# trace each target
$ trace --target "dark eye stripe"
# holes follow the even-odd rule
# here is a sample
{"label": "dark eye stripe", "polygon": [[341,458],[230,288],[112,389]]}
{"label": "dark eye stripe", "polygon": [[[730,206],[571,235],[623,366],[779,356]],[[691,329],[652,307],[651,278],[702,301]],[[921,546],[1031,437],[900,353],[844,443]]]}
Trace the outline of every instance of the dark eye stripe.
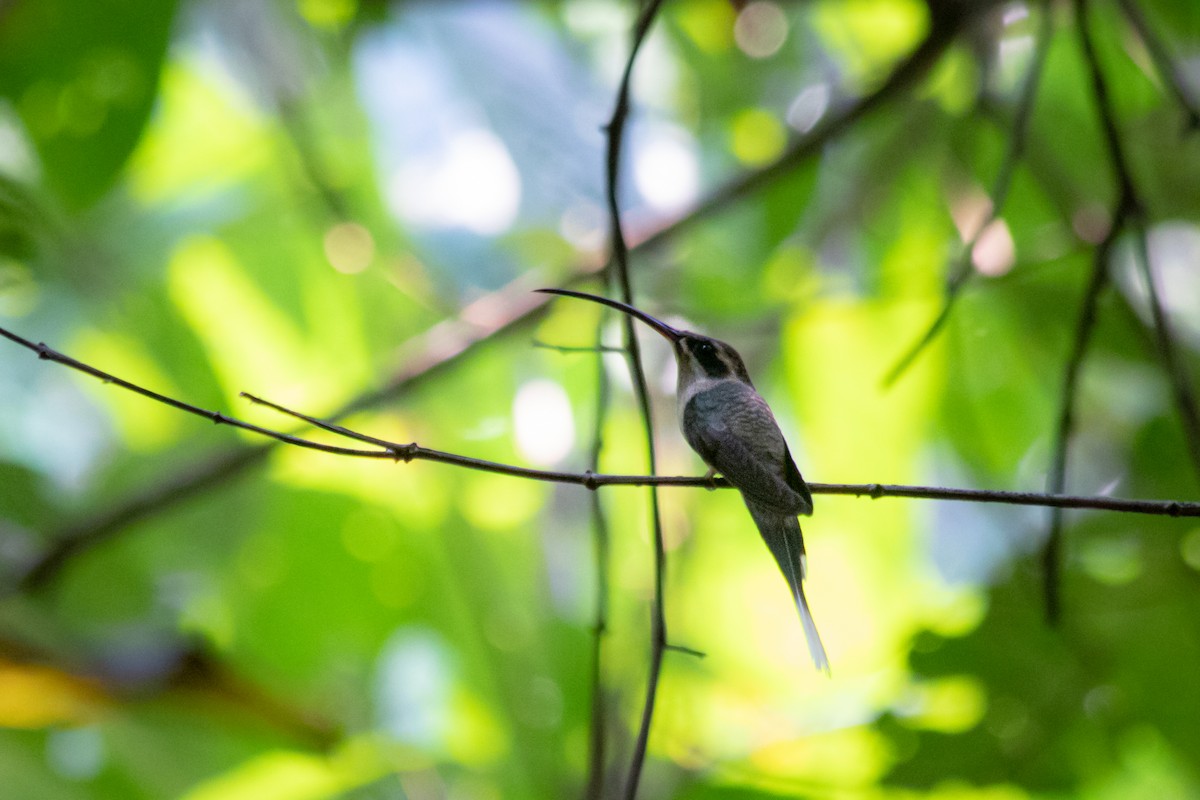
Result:
{"label": "dark eye stripe", "polygon": [[689,344],[689,348],[707,376],[715,378],[730,375],[730,367],[720,356],[718,349],[711,342],[704,340],[691,340]]}

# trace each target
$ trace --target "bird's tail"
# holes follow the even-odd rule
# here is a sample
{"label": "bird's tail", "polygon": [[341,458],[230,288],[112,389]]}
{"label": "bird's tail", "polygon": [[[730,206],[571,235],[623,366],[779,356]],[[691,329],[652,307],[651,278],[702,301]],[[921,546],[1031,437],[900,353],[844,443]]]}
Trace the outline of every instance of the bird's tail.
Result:
{"label": "bird's tail", "polygon": [[803,582],[806,571],[806,559],[800,525],[796,517],[782,515],[748,500],[747,506],[764,540],[773,554],[791,589],[802,623],[811,657],[818,670],[830,675],[830,665],[803,590]]}

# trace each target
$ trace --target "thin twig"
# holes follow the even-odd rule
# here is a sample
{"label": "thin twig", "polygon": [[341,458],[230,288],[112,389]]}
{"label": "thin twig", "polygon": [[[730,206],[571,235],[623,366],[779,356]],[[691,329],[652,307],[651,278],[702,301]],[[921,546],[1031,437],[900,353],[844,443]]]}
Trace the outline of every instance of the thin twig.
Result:
{"label": "thin twig", "polygon": [[[1087,0],[1075,0],[1076,26],[1089,77],[1117,191],[1109,230],[1095,251],[1091,275],[1077,322],[1071,353],[1065,366],[1052,465],[1046,482],[1051,494],[1061,494],[1065,489],[1069,450],[1079,378],[1096,321],[1098,301],[1107,281],[1108,261],[1114,245],[1133,217],[1140,216],[1140,205],[1124,152],[1107,84],[1090,33]],[[1050,528],[1042,553],[1044,598],[1047,620],[1054,625],[1061,616],[1061,554],[1065,515],[1060,507],[1051,511]]]}
{"label": "thin twig", "polygon": [[1176,407],[1184,433],[1187,452],[1194,468],[1200,478],[1200,417],[1190,375],[1185,364],[1179,355],[1167,316],[1161,301],[1161,295],[1156,285],[1150,258],[1147,235],[1144,225],[1139,225],[1134,240],[1135,259],[1146,285],[1148,302],[1151,313],[1156,346],[1171,384]]}
{"label": "thin twig", "polygon": [[664,649],[671,652],[675,652],[695,658],[702,659],[708,657],[706,652],[682,645],[668,643],[664,645]]}
{"label": "thin twig", "polygon": [[909,348],[888,372],[883,381],[885,388],[893,385],[937,336],[946,324],[963,288],[975,273],[972,263],[974,249],[980,238],[1000,216],[1006,202],[1017,164],[1023,158],[1034,104],[1053,34],[1053,14],[1051,9],[1043,4],[1036,48],[1023,82],[1016,110],[1009,129],[1008,146],[997,173],[991,194],[991,207],[987,216],[964,244],[961,253],[952,268],[946,286],[941,308],[924,332]]}
{"label": "thin twig", "polygon": [[339,222],[351,219],[348,199],[329,177],[329,171],[316,146],[310,125],[298,103],[279,98],[279,118],[284,132],[291,143],[304,176],[316,190],[327,215],[333,220]]}
{"label": "thin twig", "polygon": [[[599,493],[593,491],[590,498],[594,548],[596,600],[591,656],[591,671],[589,677],[591,700],[588,753],[588,770],[584,788],[583,800],[599,800],[603,796],[608,737],[608,707],[603,678],[602,647],[608,624],[609,610],[609,581],[610,541],[608,525]],[[596,335],[597,346],[602,352],[597,353],[596,364],[597,397],[593,435],[588,458],[588,471],[598,473],[604,443],[603,432],[609,411],[611,389],[603,355],[602,341],[603,321],[598,324]]]}
{"label": "thin twig", "polygon": [[36,353],[39,359],[54,362],[94,377],[108,384],[112,384],[179,410],[201,417],[215,424],[235,427],[291,445],[333,454],[350,456],[379,455],[375,452],[320,443],[245,422],[220,412],[204,409],[143,387],[79,361],[56,350],[43,343],[34,343],[4,328],[0,328],[0,335]]}
{"label": "thin twig", "polygon": [[627,351],[622,347],[605,346],[601,344],[580,346],[568,346],[551,344],[535,339],[531,342],[531,346],[535,348],[548,350],[565,354],[584,353],[606,353],[623,354]]}
{"label": "thin twig", "polygon": [[1118,180],[1120,192],[1116,217],[1137,223],[1137,234],[1134,238],[1135,259],[1145,282],[1157,348],[1172,388],[1177,411],[1185,434],[1188,454],[1196,471],[1200,475],[1200,415],[1190,377],[1179,355],[1152,271],[1145,227],[1145,207],[1136,190],[1128,160],[1125,154],[1117,127],[1116,115],[1090,32],[1087,19],[1088,7],[1086,0],[1076,0],[1081,41],[1092,78],[1093,87],[1108,145],[1110,160]]}
{"label": "thin twig", "polygon": [[[628,248],[623,229],[618,195],[622,148],[629,110],[632,73],[638,54],[663,0],[649,0],[641,11],[633,33],[630,50],[619,85],[612,115],[607,127],[606,182],[606,198],[609,215],[612,268],[622,298],[626,304],[634,304],[630,274]],[[652,487],[649,494],[654,550],[654,597],[651,613],[651,648],[645,697],[624,791],[625,800],[635,800],[644,764],[667,637],[664,606],[665,545],[657,490]],[[633,318],[623,314],[624,344],[645,435],[648,472],[653,476],[657,471],[651,401]]]}
{"label": "thin twig", "polygon": [[[1064,370],[1052,466],[1047,481],[1047,491],[1053,495],[1061,495],[1065,488],[1069,442],[1072,435],[1075,400],[1083,363],[1095,326],[1099,299],[1107,283],[1109,255],[1119,229],[1115,223],[1108,235],[1094,253],[1092,270],[1080,309],[1071,351]],[[1045,610],[1048,622],[1056,623],[1060,615],[1060,579],[1061,545],[1063,529],[1063,507],[1054,507],[1051,513],[1050,529],[1042,555]]]}
{"label": "thin twig", "polygon": [[1200,111],[1187,86],[1186,81],[1176,61],[1169,52],[1162,38],[1150,25],[1143,10],[1135,0],[1118,0],[1125,16],[1145,45],[1161,77],[1186,115],[1186,131],[1200,130]]}

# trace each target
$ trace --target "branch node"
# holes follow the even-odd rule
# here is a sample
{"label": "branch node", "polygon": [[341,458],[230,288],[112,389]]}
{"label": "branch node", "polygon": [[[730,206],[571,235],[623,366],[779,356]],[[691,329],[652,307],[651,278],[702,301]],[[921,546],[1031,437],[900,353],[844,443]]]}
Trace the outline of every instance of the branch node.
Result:
{"label": "branch node", "polygon": [[213,411],[209,416],[212,422],[217,425],[224,424],[229,424],[230,418],[220,412]]}
{"label": "branch node", "polygon": [[44,360],[53,360],[57,352],[55,351],[43,342],[39,342],[36,347],[36,351],[39,359]]}
{"label": "branch node", "polygon": [[419,454],[420,448],[414,441],[406,444],[387,447],[387,451],[392,457],[395,462],[399,462],[410,463]]}
{"label": "branch node", "polygon": [[869,496],[873,499],[879,499],[886,496],[886,491],[882,484],[877,483],[869,484]]}
{"label": "branch node", "polygon": [[590,491],[595,491],[600,484],[598,483],[596,474],[590,469],[584,471],[582,485]]}

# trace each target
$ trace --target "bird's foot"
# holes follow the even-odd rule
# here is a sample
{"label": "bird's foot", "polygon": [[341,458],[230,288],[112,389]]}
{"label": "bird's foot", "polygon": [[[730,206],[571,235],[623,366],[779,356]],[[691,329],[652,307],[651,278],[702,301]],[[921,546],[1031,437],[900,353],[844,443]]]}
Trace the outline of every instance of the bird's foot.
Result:
{"label": "bird's foot", "polygon": [[711,467],[707,472],[704,479],[707,483],[706,487],[708,491],[715,491],[717,487],[715,480],[716,471]]}

